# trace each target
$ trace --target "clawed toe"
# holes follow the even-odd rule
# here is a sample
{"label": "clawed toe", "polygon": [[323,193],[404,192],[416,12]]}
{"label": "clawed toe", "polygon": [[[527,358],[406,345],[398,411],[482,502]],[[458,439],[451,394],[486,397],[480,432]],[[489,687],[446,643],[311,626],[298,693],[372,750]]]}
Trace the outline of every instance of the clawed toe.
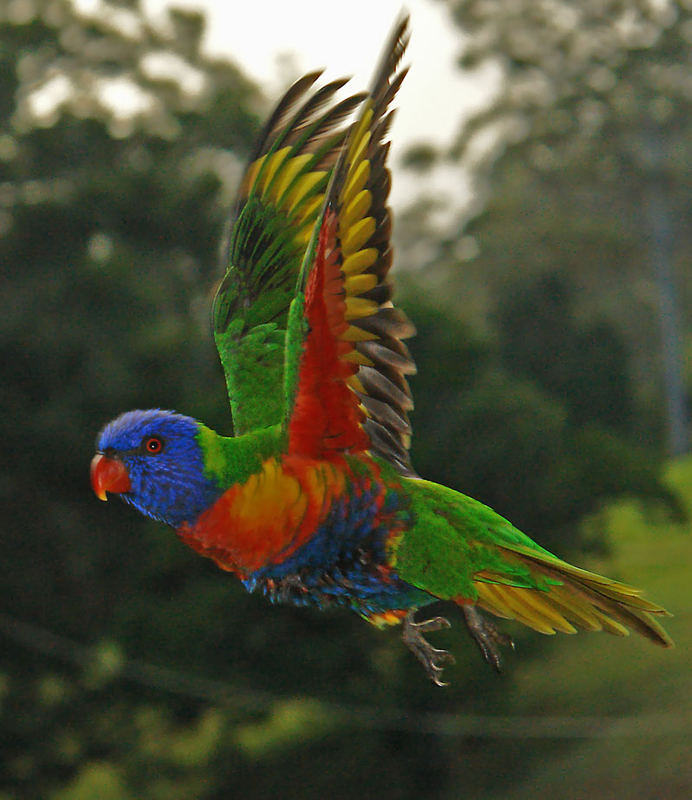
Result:
{"label": "clawed toe", "polygon": [[463,612],[468,631],[479,647],[485,661],[491,665],[498,673],[502,671],[502,662],[499,646],[505,646],[515,650],[515,644],[509,635],[502,633],[490,622],[484,619],[480,612],[474,606],[463,606]]}
{"label": "clawed toe", "polygon": [[446,664],[452,664],[456,663],[454,656],[449,652],[441,649],[431,648],[431,655],[427,657],[430,660],[422,659],[429,676],[434,683],[439,686],[445,686],[449,685],[447,681],[442,680],[442,673]]}
{"label": "clawed toe", "polygon": [[454,657],[447,651],[433,647],[423,636],[423,633],[432,632],[451,627],[449,621],[442,617],[437,617],[417,623],[414,620],[414,611],[410,611],[404,621],[403,638],[404,642],[424,666],[428,675],[435,684],[441,687],[448,684],[441,679],[445,664],[450,663],[455,663]]}
{"label": "clawed toe", "polygon": [[420,634],[437,631],[450,628],[451,624],[448,619],[441,617],[435,617],[428,620],[425,620],[418,623],[413,622],[413,618],[411,614],[411,626],[415,628]]}
{"label": "clawed toe", "polygon": [[[403,624],[403,641],[423,665],[432,681],[439,686],[449,685],[441,679],[446,664],[455,663],[455,659],[448,651],[436,648],[425,639],[423,634],[449,628],[450,622],[445,617],[436,617],[416,623],[414,619],[414,610],[407,614]],[[475,607],[469,605],[462,607],[468,631],[478,646],[484,659],[488,663],[498,672],[502,672],[502,663],[500,647],[508,647],[514,650],[514,642],[510,636],[499,631],[491,622],[487,621]]]}

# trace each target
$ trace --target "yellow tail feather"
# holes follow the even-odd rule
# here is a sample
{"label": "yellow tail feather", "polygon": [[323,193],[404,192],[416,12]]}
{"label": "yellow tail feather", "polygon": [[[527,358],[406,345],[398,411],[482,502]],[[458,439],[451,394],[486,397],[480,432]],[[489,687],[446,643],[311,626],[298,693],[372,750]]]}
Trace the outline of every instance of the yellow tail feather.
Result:
{"label": "yellow tail feather", "polygon": [[474,585],[478,593],[477,605],[495,615],[516,620],[544,634],[575,633],[577,628],[588,630],[602,630],[618,636],[628,636],[630,628],[661,646],[670,647],[673,643],[665,630],[651,615],[668,615],[663,607],[643,598],[638,589],[570,565],[554,556],[526,546],[510,544],[501,546],[507,559],[521,564],[528,569],[535,578],[546,578],[553,584],[544,589],[527,588],[515,585],[504,576],[486,570],[476,576]]}

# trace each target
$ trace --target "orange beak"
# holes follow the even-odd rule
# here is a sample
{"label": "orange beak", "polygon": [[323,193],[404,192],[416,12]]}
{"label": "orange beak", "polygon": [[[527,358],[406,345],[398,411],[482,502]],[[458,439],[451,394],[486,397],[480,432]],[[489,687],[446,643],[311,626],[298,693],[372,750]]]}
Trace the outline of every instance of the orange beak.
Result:
{"label": "orange beak", "polygon": [[107,501],[107,496],[106,492],[117,493],[127,492],[131,490],[131,483],[126,469],[122,461],[108,457],[98,452],[91,461],[90,474],[93,491],[100,500]]}

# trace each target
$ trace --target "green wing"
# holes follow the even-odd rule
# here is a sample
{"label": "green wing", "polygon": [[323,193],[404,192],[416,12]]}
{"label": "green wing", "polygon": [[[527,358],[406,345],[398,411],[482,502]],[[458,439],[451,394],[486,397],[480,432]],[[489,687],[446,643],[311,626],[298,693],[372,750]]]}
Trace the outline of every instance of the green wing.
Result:
{"label": "green wing", "polygon": [[320,73],[311,73],[298,80],[284,95],[262,131],[241,183],[234,222],[231,228],[227,253],[227,270],[215,296],[212,313],[214,334],[225,375],[236,435],[279,423],[283,415],[283,377],[285,337],[289,305],[294,296],[299,269],[322,205],[329,178],[348,131],[344,121],[365,96],[357,94],[335,103],[334,95],[347,81],[338,80],[315,90],[313,86]]}

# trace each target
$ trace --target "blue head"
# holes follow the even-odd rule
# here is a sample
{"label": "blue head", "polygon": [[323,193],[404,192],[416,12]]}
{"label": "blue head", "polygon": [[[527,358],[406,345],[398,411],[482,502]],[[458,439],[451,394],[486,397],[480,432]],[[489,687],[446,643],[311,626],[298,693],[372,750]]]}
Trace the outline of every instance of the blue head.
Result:
{"label": "blue head", "polygon": [[99,497],[106,500],[106,492],[115,493],[142,513],[176,527],[186,521],[193,521],[223,493],[217,484],[205,477],[203,455],[198,439],[201,425],[193,419],[170,411],[153,409],[131,411],[121,415],[105,426],[97,438],[97,453],[92,462],[91,472],[92,486]]}

